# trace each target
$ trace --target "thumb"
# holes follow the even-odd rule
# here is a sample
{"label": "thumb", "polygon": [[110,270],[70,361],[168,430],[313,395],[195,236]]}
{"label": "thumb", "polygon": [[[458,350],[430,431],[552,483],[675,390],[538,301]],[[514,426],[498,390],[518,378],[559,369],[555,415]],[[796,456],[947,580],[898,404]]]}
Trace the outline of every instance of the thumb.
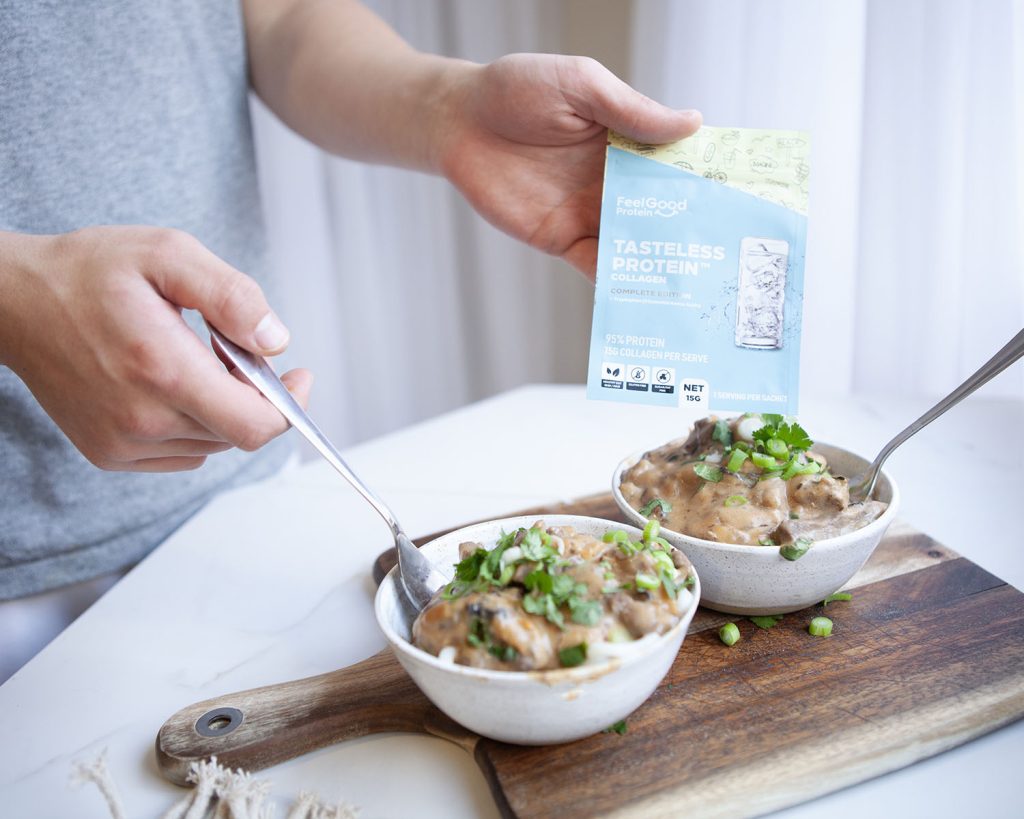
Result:
{"label": "thumb", "polygon": [[285,349],[289,340],[289,332],[268,304],[261,288],[253,279],[223,261],[190,235],[175,231],[165,231],[157,240],[156,263],[147,271],[147,276],[165,298],[177,306],[198,310],[210,323],[236,343],[252,352],[267,355],[277,354]]}
{"label": "thumb", "polygon": [[661,144],[689,137],[701,127],[702,119],[700,112],[695,110],[678,110],[667,107],[638,92],[594,59],[568,58],[576,61],[575,70],[564,73],[578,85],[566,95],[577,106],[577,113],[627,137],[646,143]]}

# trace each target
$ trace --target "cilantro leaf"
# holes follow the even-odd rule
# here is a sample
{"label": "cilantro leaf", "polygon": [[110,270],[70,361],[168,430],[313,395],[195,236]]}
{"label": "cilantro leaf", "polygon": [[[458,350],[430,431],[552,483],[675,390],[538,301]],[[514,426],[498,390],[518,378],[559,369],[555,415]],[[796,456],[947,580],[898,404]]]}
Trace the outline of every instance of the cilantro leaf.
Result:
{"label": "cilantro leaf", "polygon": [[564,667],[574,667],[580,665],[586,660],[587,654],[587,643],[584,642],[574,646],[560,650],[558,654],[560,663]]}
{"label": "cilantro leaf", "polygon": [[487,551],[481,548],[477,548],[473,553],[462,560],[455,565],[455,579],[466,582],[475,580],[478,577],[482,563],[487,556]]}
{"label": "cilantro leaf", "polygon": [[602,731],[604,733],[615,733],[621,735],[625,735],[628,731],[626,720],[620,720]]}
{"label": "cilantro leaf", "polygon": [[712,440],[719,441],[726,447],[732,446],[732,434],[728,422],[723,419],[719,419],[716,423],[712,435]]}
{"label": "cilantro leaf", "polygon": [[602,612],[602,607],[600,603],[596,601],[582,599],[577,597],[572,597],[568,603],[571,614],[572,621],[578,624],[586,626],[595,626],[600,620]]}
{"label": "cilantro leaf", "polygon": [[655,498],[643,506],[639,511],[641,515],[647,518],[651,518],[656,509],[659,511],[659,516],[663,518],[672,510],[672,504],[660,498]]}
{"label": "cilantro leaf", "polygon": [[762,629],[770,629],[780,621],[783,617],[783,615],[765,615],[763,616],[749,616],[748,618],[753,624]]}

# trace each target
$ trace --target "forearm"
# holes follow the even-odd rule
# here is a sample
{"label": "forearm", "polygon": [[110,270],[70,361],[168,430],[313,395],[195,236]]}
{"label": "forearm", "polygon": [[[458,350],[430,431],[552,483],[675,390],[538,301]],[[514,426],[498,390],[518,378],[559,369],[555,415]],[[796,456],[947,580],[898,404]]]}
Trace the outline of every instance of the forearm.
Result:
{"label": "forearm", "polygon": [[28,278],[38,266],[38,262],[50,237],[0,231],[0,365],[11,366],[18,357],[19,348],[25,343],[20,330],[22,307],[25,292],[28,288]]}
{"label": "forearm", "polygon": [[377,16],[354,0],[293,0],[287,4],[270,0],[246,0],[245,10],[251,81],[258,95],[290,127],[325,150],[348,157],[438,172],[443,141],[466,78],[480,68],[474,64],[421,53],[411,47]]}

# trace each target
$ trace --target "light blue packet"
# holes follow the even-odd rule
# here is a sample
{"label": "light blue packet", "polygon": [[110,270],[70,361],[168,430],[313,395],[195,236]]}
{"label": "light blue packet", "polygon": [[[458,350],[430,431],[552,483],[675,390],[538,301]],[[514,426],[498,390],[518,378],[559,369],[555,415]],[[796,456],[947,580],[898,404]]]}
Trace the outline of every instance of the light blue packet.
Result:
{"label": "light blue packet", "polygon": [[708,410],[760,411],[796,415],[798,407],[800,338],[808,192],[809,137],[803,132],[702,127],[694,136],[670,145],[646,146],[610,132],[605,170],[587,394],[594,399]]}

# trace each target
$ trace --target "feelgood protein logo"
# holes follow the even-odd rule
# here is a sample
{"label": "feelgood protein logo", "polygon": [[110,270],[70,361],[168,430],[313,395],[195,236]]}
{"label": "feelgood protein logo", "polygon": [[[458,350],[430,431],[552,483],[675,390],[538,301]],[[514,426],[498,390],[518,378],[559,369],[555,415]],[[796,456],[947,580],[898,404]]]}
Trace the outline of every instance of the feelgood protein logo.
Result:
{"label": "feelgood protein logo", "polygon": [[688,203],[687,199],[675,200],[660,199],[656,197],[630,198],[622,196],[616,196],[616,215],[647,217],[659,216],[665,218],[672,218],[688,210]]}

